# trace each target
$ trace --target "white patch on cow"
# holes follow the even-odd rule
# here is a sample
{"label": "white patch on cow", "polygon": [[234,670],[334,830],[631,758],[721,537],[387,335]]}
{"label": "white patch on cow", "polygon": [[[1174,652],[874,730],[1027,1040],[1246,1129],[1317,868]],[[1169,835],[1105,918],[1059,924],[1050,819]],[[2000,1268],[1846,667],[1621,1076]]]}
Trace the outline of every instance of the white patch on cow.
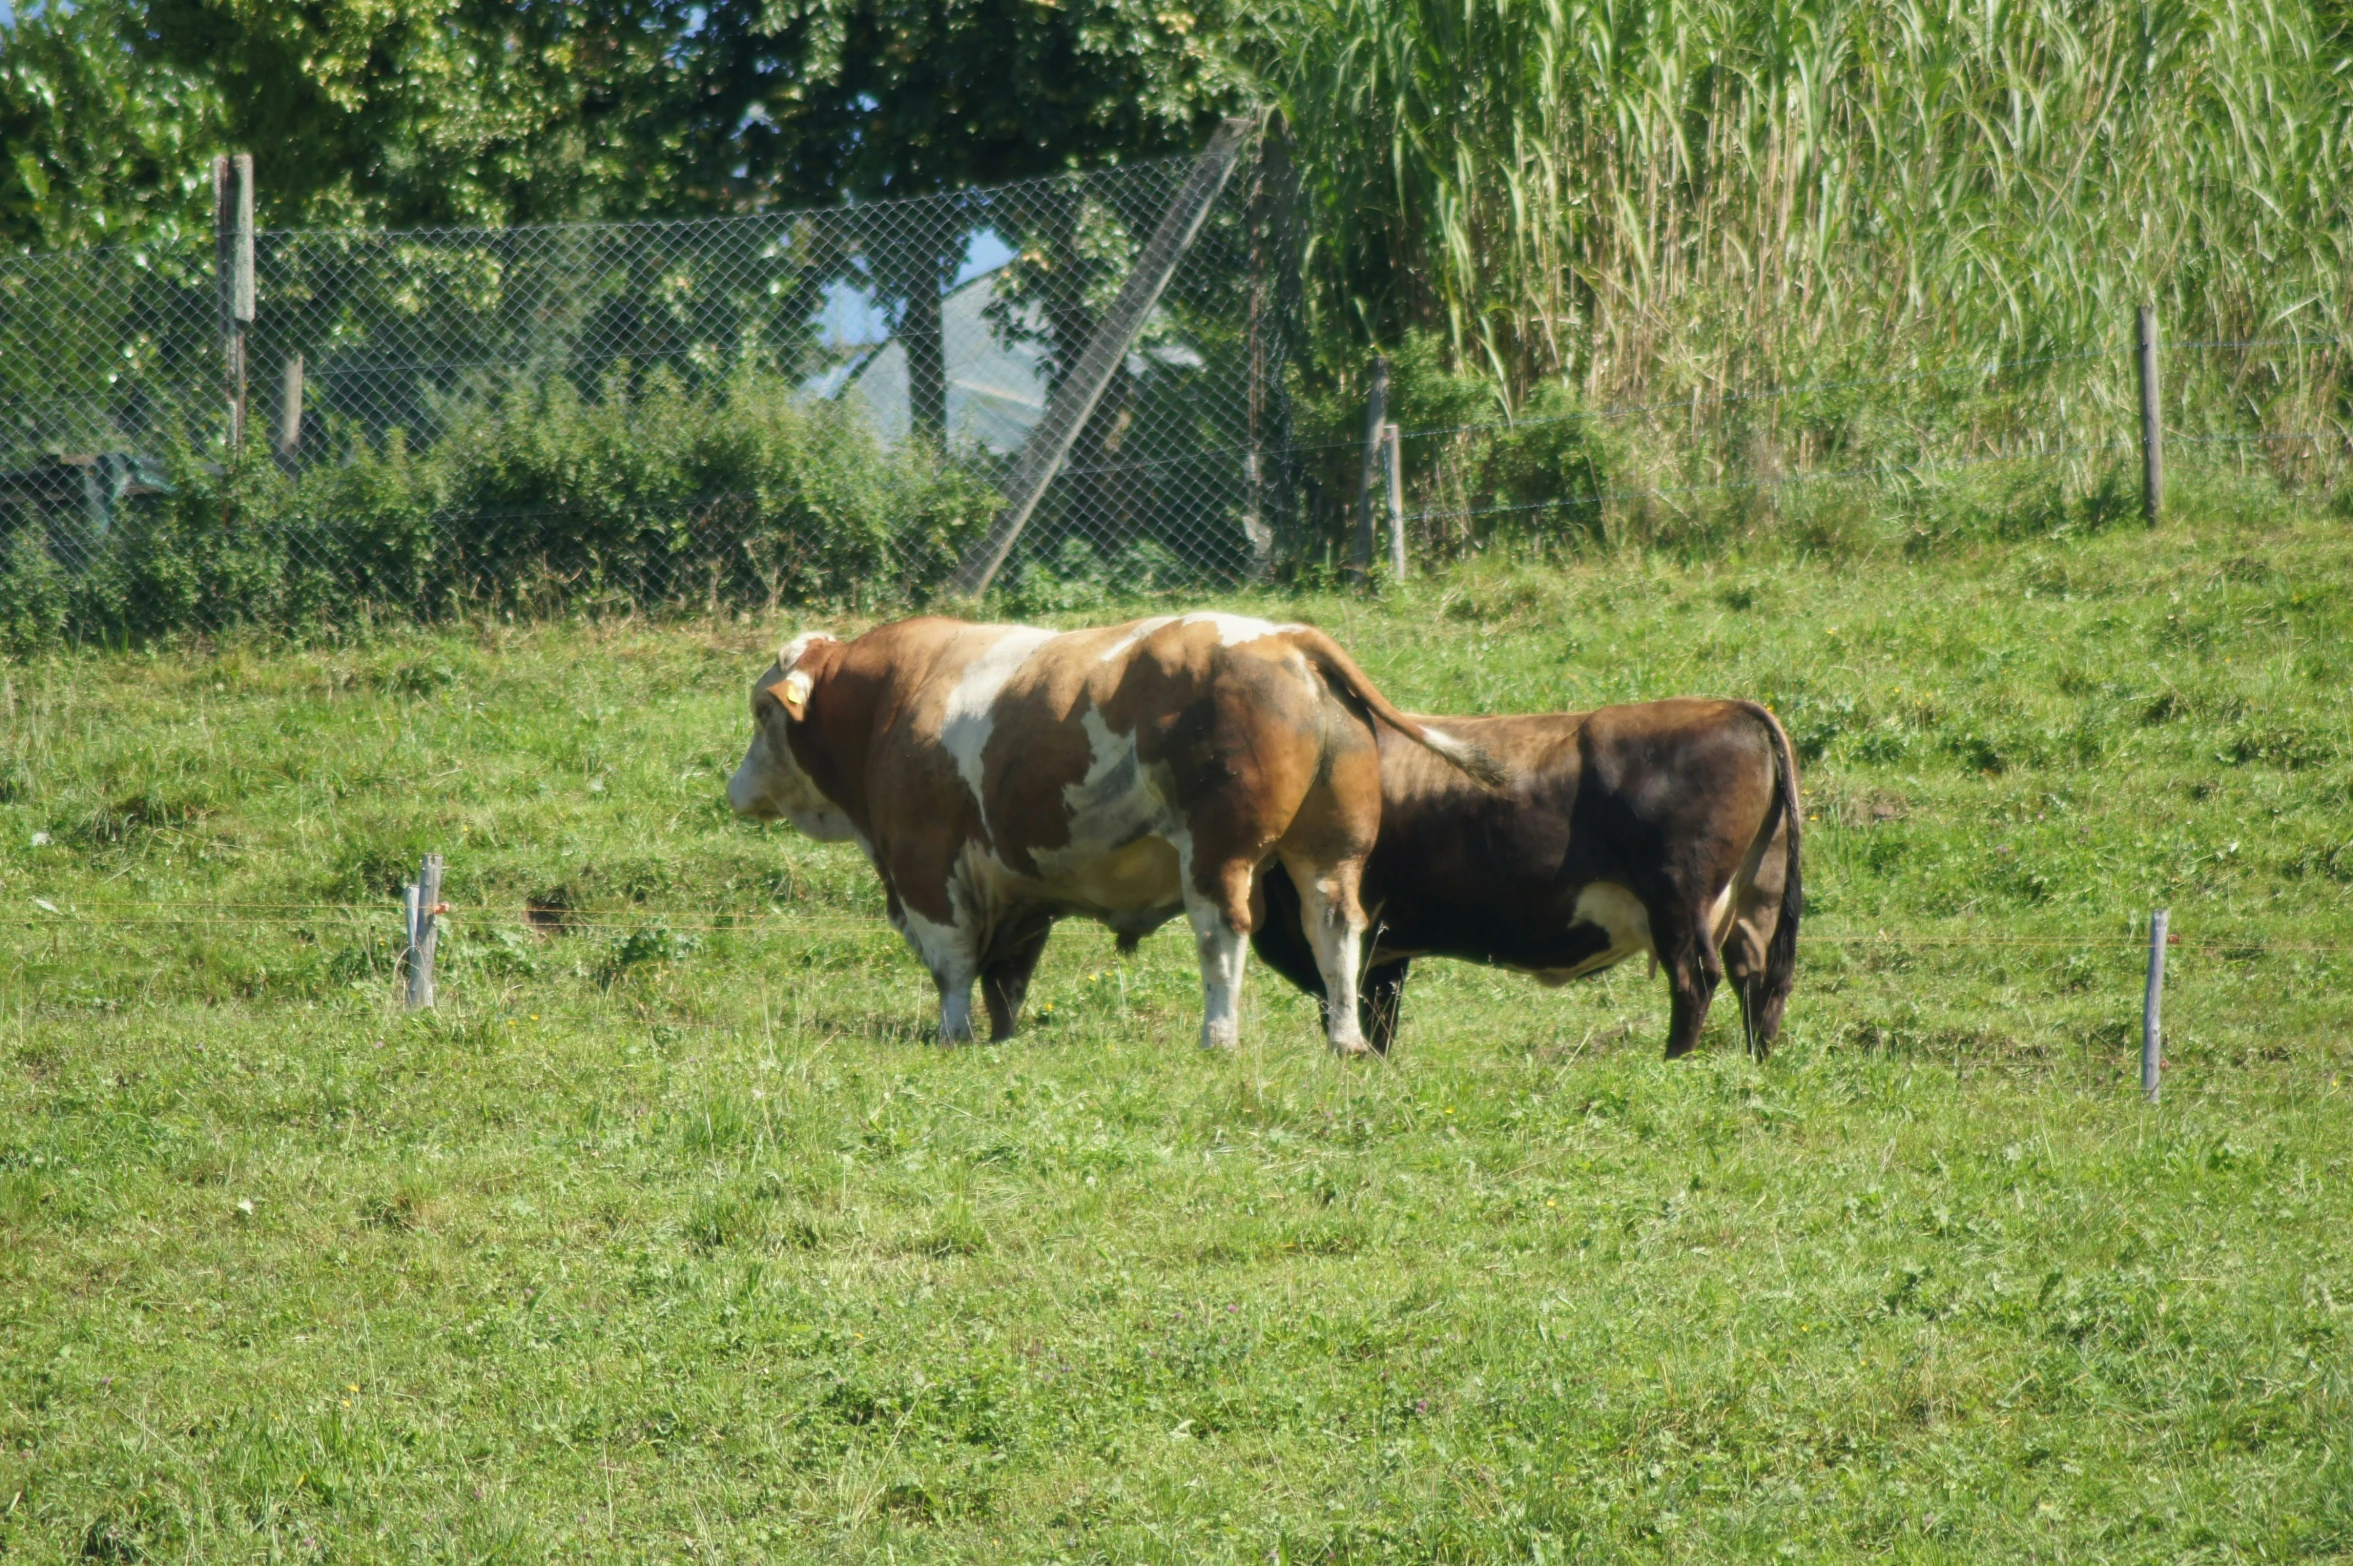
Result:
{"label": "white patch on cow", "polygon": [[1595,882],[1579,892],[1570,923],[1597,926],[1609,940],[1607,948],[1570,967],[1535,970],[1533,976],[1546,985],[1556,986],[1615,965],[1634,953],[1654,950],[1647,909],[1631,890],[1614,882]]}
{"label": "white patch on cow", "polygon": [[1483,758],[1483,752],[1445,731],[1432,725],[1421,724],[1421,732],[1429,748],[1458,765],[1468,766]]}
{"label": "white patch on cow", "polygon": [[1234,1050],[1239,1044],[1239,1002],[1247,950],[1246,936],[1228,924],[1221,910],[1191,891],[1188,873],[1186,905],[1189,922],[1193,928],[1203,980],[1204,1014],[1200,1043],[1202,1049]]}
{"label": "white patch on cow", "polygon": [[998,628],[998,637],[962,671],[947,699],[939,736],[985,819],[983,754],[995,727],[995,706],[1005,686],[1039,648],[1059,634],[1047,629],[1017,626]]}
{"label": "white patch on cow", "polygon": [[1208,624],[1216,627],[1221,647],[1230,649],[1268,636],[1299,629],[1297,625],[1279,625],[1260,619],[1212,611],[1202,611],[1185,615],[1175,622],[1184,625]]}
{"label": "white patch on cow", "polygon": [[1239,998],[1247,948],[1246,937],[1229,927],[1215,910],[1195,910],[1192,915],[1204,987],[1204,1017],[1199,1046],[1205,1050],[1235,1050],[1239,1043]]}
{"label": "white patch on cow", "polygon": [[1143,640],[1176,620],[1175,616],[1162,616],[1143,620],[1132,624],[1122,636],[1098,656],[1098,662],[1104,664],[1115,662]]}
{"label": "white patch on cow", "polygon": [[778,655],[778,666],[781,672],[790,673],[795,665],[811,646],[819,642],[830,642],[838,639],[829,633],[815,630],[802,633],[783,646]]}
{"label": "white patch on cow", "polygon": [[1064,787],[1063,798],[1070,840],[1061,848],[1031,850],[1039,872],[1060,895],[1093,911],[1109,915],[1150,913],[1164,919],[1180,905],[1180,870],[1171,837],[1182,833],[1182,820],[1167,799],[1165,769],[1144,767],[1137,756],[1133,737],[1114,733],[1098,709],[1090,706],[1079,719],[1090,746],[1089,768],[1081,780]]}
{"label": "white patch on cow", "polygon": [[1124,656],[1142,641],[1171,625],[1209,624],[1217,628],[1221,647],[1230,649],[1267,636],[1300,629],[1294,624],[1276,624],[1259,619],[1212,611],[1202,611],[1179,616],[1162,616],[1136,622],[1116,641],[1098,656],[1098,662],[1109,664]]}
{"label": "white patch on cow", "polygon": [[1631,890],[1617,883],[1596,882],[1581,890],[1574,906],[1572,923],[1592,924],[1609,936],[1612,948],[1630,951],[1648,949],[1652,940],[1647,908]]}
{"label": "white patch on cow", "polygon": [[1729,934],[1733,886],[1727,884],[1714,901],[1708,915],[1708,927],[1711,932],[1711,946],[1721,947]]}

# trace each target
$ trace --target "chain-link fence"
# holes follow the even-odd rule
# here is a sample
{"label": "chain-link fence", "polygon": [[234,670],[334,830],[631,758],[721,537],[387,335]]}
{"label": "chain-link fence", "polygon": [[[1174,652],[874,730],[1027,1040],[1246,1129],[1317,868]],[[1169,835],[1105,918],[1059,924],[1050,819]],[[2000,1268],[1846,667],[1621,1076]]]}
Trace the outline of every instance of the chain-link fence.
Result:
{"label": "chain-link fence", "polygon": [[1214,196],[1103,382],[999,579],[1151,585],[1265,574],[1293,508],[1285,367],[1297,337],[1299,248],[1285,162],[1249,143],[1208,188],[1190,157],[914,199],[704,220],[396,232],[272,232],[254,236],[252,322],[238,323],[212,256],[108,251],[0,262],[0,575],[43,577],[49,597],[128,631],[552,597],[749,608],[798,599],[913,601],[944,584],[987,532],[1017,458],[1106,325],[1138,258],[1186,200]]}
{"label": "chain-link fence", "polygon": [[1999,358],[1952,353],[1944,362],[1774,386],[1693,385],[1681,395],[1601,406],[1560,385],[1545,387],[1508,415],[1495,410],[1485,381],[1400,363],[1381,442],[1353,429],[1293,453],[1305,520],[1297,536],[1317,540],[1332,571],[1384,567],[1391,555],[1423,564],[1505,549],[1536,556],[1618,545],[1725,548],[1762,529],[1848,553],[1955,538],[1993,539],[2088,530],[2154,515],[2148,440],[2156,437],[2158,464],[2193,508],[2301,492],[2309,503],[2342,505],[2353,470],[2353,341],[2313,335],[2135,345],[2129,315],[2116,342],[2069,351]]}
{"label": "chain-link fence", "polygon": [[[758,611],[793,602],[906,607],[984,575],[1012,514],[1027,519],[995,579],[1026,608],[1077,607],[1122,592],[1333,576],[1390,552],[1368,536],[1388,511],[1416,563],[1501,547],[1584,548],[1597,541],[1707,545],[1767,520],[1837,538],[1858,525],[2003,534],[2097,524],[2141,510],[2141,388],[2128,318],[2111,342],[2001,358],[1909,345],[1906,362],[1765,388],[1705,384],[1628,406],[1595,406],[1567,384],[1544,388],[1504,416],[1484,379],[1449,374],[1427,340],[1398,361],[1393,484],[1369,454],[1357,392],[1325,386],[1314,418],[1291,406],[1304,349],[1295,184],[1280,142],[1249,139],[1227,164],[1205,155],[929,197],[732,218],[506,229],[264,233],[254,239],[251,323],[237,322],[235,275],[214,255],[111,251],[0,260],[0,642],[114,638],[243,623],[292,626],[489,607],[615,606]],[[2337,486],[2353,464],[2353,346],[2286,333],[2259,341],[2169,344],[2152,414],[2182,470]],[[1034,511],[1022,512],[1025,474],[1049,445],[1060,454]]]}

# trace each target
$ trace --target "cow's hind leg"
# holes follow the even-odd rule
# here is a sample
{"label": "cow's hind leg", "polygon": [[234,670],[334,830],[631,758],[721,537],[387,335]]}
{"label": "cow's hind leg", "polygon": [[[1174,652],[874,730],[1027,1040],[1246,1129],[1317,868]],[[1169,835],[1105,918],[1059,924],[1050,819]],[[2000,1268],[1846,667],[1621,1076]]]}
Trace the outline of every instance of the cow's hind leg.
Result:
{"label": "cow's hind leg", "polygon": [[979,970],[982,998],[990,1023],[992,1041],[1004,1041],[1015,1034],[1029,984],[1052,930],[1052,917],[1041,911],[1027,915],[997,932]]}
{"label": "cow's hind leg", "polygon": [[1752,1058],[1761,1058],[1757,1033],[1758,1023],[1757,964],[1751,960],[1747,931],[1736,917],[1726,932],[1720,948],[1721,971],[1739,1003],[1743,1044],[1746,1051]]}
{"label": "cow's hind leg", "polygon": [[1651,919],[1654,949],[1669,978],[1671,989],[1670,1027],[1665,1052],[1668,1059],[1688,1054],[1698,1043],[1714,993],[1722,977],[1721,960],[1697,910],[1677,909],[1663,919],[1655,908]]}
{"label": "cow's hind leg", "polygon": [[1359,977],[1366,921],[1359,899],[1362,859],[1349,858],[1323,866],[1286,854],[1284,864],[1300,894],[1302,924],[1325,984],[1327,1036],[1334,1053],[1356,1055],[1370,1051],[1360,1019]]}

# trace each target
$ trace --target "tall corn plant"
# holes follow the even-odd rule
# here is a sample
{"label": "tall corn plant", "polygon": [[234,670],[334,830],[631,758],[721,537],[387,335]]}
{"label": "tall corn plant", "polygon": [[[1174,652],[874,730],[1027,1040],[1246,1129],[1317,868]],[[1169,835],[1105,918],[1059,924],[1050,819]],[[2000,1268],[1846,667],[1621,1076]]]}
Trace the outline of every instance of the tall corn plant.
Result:
{"label": "tall corn plant", "polygon": [[[1314,259],[1323,324],[1381,342],[1416,327],[1441,331],[1461,364],[1486,369],[1511,399],[1551,381],[1609,401],[1712,393],[1730,387],[1924,371],[2076,353],[2125,340],[2134,303],[2156,300],[2173,339],[2341,335],[2349,312],[2349,90],[2328,29],[2307,4],[2237,0],[1290,0],[1269,67],[1301,144],[1319,212]],[[2233,362],[2225,390],[2260,421],[2340,415],[2346,360],[2321,355],[2318,385]],[[2124,379],[2107,369],[2064,395],[2119,398]]]}

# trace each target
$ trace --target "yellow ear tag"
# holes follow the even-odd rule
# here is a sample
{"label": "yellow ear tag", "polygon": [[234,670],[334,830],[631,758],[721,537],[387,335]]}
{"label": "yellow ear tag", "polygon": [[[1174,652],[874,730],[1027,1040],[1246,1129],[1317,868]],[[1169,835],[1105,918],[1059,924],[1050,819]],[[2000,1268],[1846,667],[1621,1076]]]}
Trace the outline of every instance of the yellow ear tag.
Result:
{"label": "yellow ear tag", "polygon": [[797,670],[787,675],[778,685],[770,687],[771,693],[775,694],[791,720],[796,722],[805,720],[813,681],[809,674]]}

